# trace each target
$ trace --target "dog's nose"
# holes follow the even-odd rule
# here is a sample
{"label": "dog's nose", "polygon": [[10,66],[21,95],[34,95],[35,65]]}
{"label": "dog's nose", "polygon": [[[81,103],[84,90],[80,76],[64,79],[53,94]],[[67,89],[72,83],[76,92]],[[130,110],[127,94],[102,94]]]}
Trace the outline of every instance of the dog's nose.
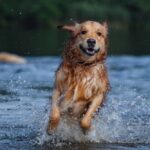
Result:
{"label": "dog's nose", "polygon": [[91,38],[92,39],[89,39],[87,40],[88,46],[93,47],[95,46],[96,42],[96,40]]}

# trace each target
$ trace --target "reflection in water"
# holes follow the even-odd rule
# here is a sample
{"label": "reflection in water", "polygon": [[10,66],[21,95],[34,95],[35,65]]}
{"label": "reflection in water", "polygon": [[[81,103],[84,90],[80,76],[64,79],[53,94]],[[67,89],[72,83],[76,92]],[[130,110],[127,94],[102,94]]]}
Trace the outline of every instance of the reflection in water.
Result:
{"label": "reflection in water", "polygon": [[76,122],[72,122],[64,117],[56,132],[49,136],[46,132],[46,129],[50,107],[49,97],[51,97],[53,87],[55,71],[60,61],[60,59],[56,57],[44,57],[28,58],[28,64],[15,65],[9,64],[0,64],[1,71],[0,80],[0,146],[2,150],[11,149],[38,149],[42,150],[53,149],[85,149],[89,150],[102,149],[106,150],[113,149],[149,149],[150,137],[150,90],[149,86],[150,62],[150,57],[131,57],[128,56],[124,57],[112,57],[108,58],[108,66],[111,85],[112,89],[108,95],[106,103],[95,118],[92,129],[88,134],[84,135],[80,129]]}

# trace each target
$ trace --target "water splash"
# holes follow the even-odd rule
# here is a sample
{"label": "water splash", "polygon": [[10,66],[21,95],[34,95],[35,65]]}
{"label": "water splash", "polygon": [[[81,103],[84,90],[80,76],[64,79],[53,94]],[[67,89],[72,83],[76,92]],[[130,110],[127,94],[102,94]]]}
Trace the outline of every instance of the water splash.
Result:
{"label": "water splash", "polygon": [[149,86],[150,76],[149,78],[150,70],[150,61],[149,57],[140,57],[140,62],[138,57],[112,57],[108,59],[109,78],[110,78],[112,88],[110,92],[107,96],[107,100],[104,106],[100,110],[93,121],[93,126],[91,131],[85,135],[80,128],[77,122],[74,122],[65,118],[61,122],[56,132],[49,136],[46,132],[48,122],[50,107],[49,97],[51,96],[54,80],[54,73],[60,61],[58,58],[43,58],[28,58],[28,65],[16,65],[4,64],[0,64],[0,69],[1,73],[0,80],[0,129],[0,144],[6,149],[6,144],[12,146],[21,144],[24,145],[27,143],[42,145],[45,143],[52,143],[60,145],[64,142],[60,141],[73,142],[82,142],[89,143],[87,142],[102,143],[150,143],[150,90]]}
{"label": "water splash", "polygon": [[[96,116],[92,123],[93,125],[91,130],[85,135],[82,131],[77,121],[69,120],[68,118],[64,118],[62,119],[58,128],[51,136],[47,135],[46,131],[48,119],[48,116],[46,115],[42,124],[46,125],[42,127],[40,131],[41,135],[38,138],[38,139],[42,145],[45,142],[55,143],[57,138],[57,143],[62,141],[79,142],[84,142],[105,143],[103,142],[110,143],[150,143],[150,118],[149,120],[150,112],[150,102],[148,103],[146,99],[138,95],[135,90],[132,90],[128,96],[121,99],[121,97],[116,97],[116,95],[113,95],[113,92],[109,94],[107,98],[108,100],[105,105]],[[120,88],[123,89],[123,87]]]}

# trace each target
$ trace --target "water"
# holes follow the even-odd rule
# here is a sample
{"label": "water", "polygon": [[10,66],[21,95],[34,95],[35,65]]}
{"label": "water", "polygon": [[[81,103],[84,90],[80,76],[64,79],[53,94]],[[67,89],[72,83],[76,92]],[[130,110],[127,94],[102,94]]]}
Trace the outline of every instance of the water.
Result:
{"label": "water", "polygon": [[50,101],[53,87],[55,70],[60,62],[60,58],[56,57],[39,57],[27,58],[29,63],[20,65],[16,64],[0,64],[0,150],[14,149],[29,150],[43,150],[54,149],[93,150],[101,149],[104,150],[119,149],[126,150],[145,150],[150,149],[150,87],[149,89],[150,81],[150,56],[144,57],[122,56],[113,56],[108,58],[107,63],[111,85],[111,90],[107,96],[107,101],[95,118],[92,129],[88,134],[84,135],[76,123],[70,123],[65,119],[63,120],[55,133],[50,136],[46,134],[46,129],[50,107]]}

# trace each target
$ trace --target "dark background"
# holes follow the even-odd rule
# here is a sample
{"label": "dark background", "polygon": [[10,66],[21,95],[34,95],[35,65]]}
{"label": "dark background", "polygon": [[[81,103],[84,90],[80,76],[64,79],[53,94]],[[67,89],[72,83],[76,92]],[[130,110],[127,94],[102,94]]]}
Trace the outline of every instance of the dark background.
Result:
{"label": "dark background", "polygon": [[150,40],[149,36],[150,32],[150,0],[85,0],[29,0],[0,0],[0,51],[5,51],[29,56],[32,55],[56,55],[61,53],[63,47],[66,40],[67,40],[68,34],[57,30],[56,26],[60,24],[70,23],[70,17],[80,22],[86,20],[107,21],[109,25],[109,55],[121,54],[144,55],[150,54]]}

